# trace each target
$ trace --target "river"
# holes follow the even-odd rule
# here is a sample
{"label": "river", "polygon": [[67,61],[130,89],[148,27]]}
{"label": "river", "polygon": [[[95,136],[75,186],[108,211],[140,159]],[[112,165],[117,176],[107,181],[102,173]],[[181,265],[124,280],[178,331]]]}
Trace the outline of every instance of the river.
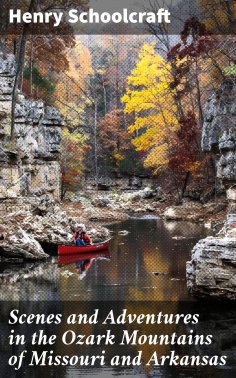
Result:
{"label": "river", "polygon": [[[186,289],[185,268],[186,261],[190,258],[192,248],[200,238],[205,237],[209,232],[200,224],[181,222],[164,222],[160,218],[150,217],[132,218],[124,222],[109,225],[113,238],[109,250],[97,255],[85,256],[71,259],[52,257],[49,262],[44,262],[35,264],[7,265],[2,266],[2,272],[10,277],[0,289],[0,297],[6,304],[2,310],[1,329],[1,334],[6,335],[11,328],[6,327],[6,318],[12,305],[5,301],[15,301],[20,311],[41,312],[51,312],[60,311],[66,314],[91,311],[100,306],[103,312],[115,306],[118,313],[124,307],[131,312],[139,311],[141,313],[157,311],[158,306],[164,311],[176,313],[182,311],[180,303],[190,303],[191,307],[195,302]],[[146,377],[158,377],[165,378],[184,377],[235,378],[236,369],[232,361],[232,349],[230,345],[230,361],[227,367],[215,367],[199,368],[187,366],[183,367],[157,366],[153,368],[144,366],[128,367],[95,366],[91,367],[71,366],[57,368],[53,367],[37,367],[32,376],[32,368],[24,365],[19,376],[32,377],[50,377],[73,378],[79,376],[88,377],[105,377],[120,376],[141,378]],[[69,348],[69,354],[83,353],[101,353],[101,348],[96,346],[86,346],[79,349],[74,345]],[[0,356],[3,363],[7,361],[12,351],[6,347],[2,336]],[[85,325],[84,330],[87,335],[94,333],[98,334],[102,330],[95,326]],[[157,347],[150,346],[143,346],[143,358],[148,358]],[[22,324],[18,330],[30,336],[33,328]],[[184,333],[188,331],[175,326],[170,326],[166,332],[170,333],[177,332]],[[138,348],[126,346],[126,353],[134,356],[138,352]],[[167,345],[158,349],[159,354],[168,354],[170,349]],[[120,352],[113,346],[108,348],[108,357]],[[212,352],[221,354],[222,344],[217,348],[215,344]],[[68,349],[61,346],[56,353],[68,353]],[[231,324],[227,325],[223,338],[227,338]],[[141,332],[149,333],[149,328],[141,325]],[[122,327],[116,324],[114,332],[119,333]],[[53,326],[47,328],[47,333],[55,332]],[[4,374],[10,376],[9,367],[5,367]],[[57,329],[57,334],[61,334],[64,329]],[[196,348],[190,351],[196,354]],[[18,275],[17,280],[11,278]],[[209,318],[211,328],[213,323]],[[202,329],[206,328],[205,322]]]}
{"label": "river", "polygon": [[[207,232],[203,225],[186,222],[164,222],[158,218],[148,216],[141,218],[132,218],[124,222],[108,225],[113,237],[109,250],[95,256],[91,255],[89,260],[84,255],[85,266],[81,270],[80,256],[71,259],[52,257],[50,261],[42,263],[2,264],[0,273],[6,274],[7,285],[3,285],[0,291],[1,299],[12,300],[18,299],[23,300],[106,300],[141,300],[178,301],[191,299],[186,287],[185,272],[185,262],[190,259],[191,249],[199,239],[206,236]],[[14,273],[18,281],[14,283]]]}

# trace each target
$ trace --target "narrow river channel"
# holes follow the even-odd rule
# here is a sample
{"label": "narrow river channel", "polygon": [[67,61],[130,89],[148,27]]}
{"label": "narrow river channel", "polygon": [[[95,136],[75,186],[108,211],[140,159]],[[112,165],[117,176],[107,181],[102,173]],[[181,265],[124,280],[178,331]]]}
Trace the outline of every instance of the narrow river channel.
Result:
{"label": "narrow river channel", "polygon": [[[102,253],[89,256],[79,256],[71,258],[60,258],[54,257],[45,263],[2,264],[1,272],[9,276],[9,284],[3,285],[0,290],[0,298],[10,300],[86,300],[90,301],[97,300],[144,300],[175,301],[186,300],[190,298],[186,287],[185,270],[186,261],[190,258],[192,248],[200,238],[206,237],[207,232],[203,225],[184,222],[163,222],[160,218],[148,217],[132,218],[124,222],[108,225],[113,237],[109,250]],[[17,278],[17,283],[10,277],[15,274]]]}
{"label": "narrow river channel", "polygon": [[[109,309],[111,301],[116,309],[125,308],[134,313],[136,308],[140,313],[150,312],[154,313],[163,308],[168,312],[176,313],[184,310],[178,306],[182,303],[195,303],[186,288],[185,267],[186,261],[191,257],[191,250],[198,240],[206,236],[208,232],[203,225],[183,222],[165,222],[161,219],[148,216],[141,218],[131,218],[125,222],[108,225],[112,233],[113,239],[109,250],[96,255],[59,259],[53,256],[49,261],[35,264],[3,265],[1,273],[9,275],[9,279],[0,287],[0,296],[2,300],[14,301],[21,312],[28,311],[35,313],[53,312],[61,312],[67,316],[71,313],[85,313],[89,310],[96,308],[98,302],[102,302],[104,311]],[[200,368],[185,366],[154,366],[112,367],[108,364],[104,366],[68,366],[57,368],[53,366],[30,368],[26,363],[15,377],[57,377],[62,378],[87,377],[100,377],[107,378],[115,376],[144,378],[148,377],[173,378],[177,377],[186,378],[235,378],[236,369],[229,357],[229,362],[226,367],[212,367]],[[74,355],[86,353],[102,354],[102,346],[83,346],[71,345],[54,348],[55,353]],[[170,353],[170,346],[157,346],[142,346],[143,359],[148,358],[155,350],[164,355]],[[189,332],[188,328],[183,329],[171,325],[165,330],[155,330],[140,326],[140,332],[151,334],[157,332],[166,332],[170,334],[174,332],[185,333]],[[226,324],[223,315],[223,323],[219,323],[219,332],[215,328],[215,323],[209,320],[207,324],[210,328],[214,325],[212,333],[225,332],[223,337],[228,340],[231,324]],[[7,366],[8,359],[12,352],[4,342],[0,340],[1,349],[0,354],[1,361]],[[4,326],[11,306],[5,302],[0,329],[2,325],[2,334],[6,335],[11,331]],[[105,331],[104,327],[98,329],[94,325],[86,324],[83,331],[86,335],[95,334]],[[58,338],[66,330],[62,327],[57,328],[53,325],[45,327],[45,331],[50,334],[57,333]],[[140,347],[127,346],[123,349],[126,355],[136,356]],[[31,326],[21,325],[18,330],[30,336],[34,330]],[[225,348],[229,350],[229,356],[234,360],[235,347],[230,345],[227,340]],[[114,346],[109,347],[105,354],[110,357],[120,352]],[[223,346],[214,344],[213,354],[221,353]],[[183,354],[200,353],[196,349],[176,351]],[[122,326],[114,325],[115,331],[118,335],[122,330]],[[9,376],[9,367],[7,367],[2,376]],[[197,332],[204,333],[205,325]],[[14,283],[13,276],[18,274],[18,278]],[[129,331],[133,326],[125,325]],[[165,301],[168,307],[162,307]],[[230,318],[235,315],[230,314]]]}
{"label": "narrow river channel", "polygon": [[190,257],[191,249],[197,241],[207,233],[202,226],[189,223],[165,223],[159,219],[146,218],[142,219],[134,218],[121,223],[114,224],[109,227],[112,232],[113,238],[110,248],[110,255],[106,256],[101,256],[93,262],[87,271],[81,274],[77,268],[75,263],[62,267],[63,282],[69,280],[70,290],[66,292],[71,298],[78,297],[83,299],[98,300],[168,300],[185,300],[190,297],[186,289],[185,270],[185,263]]}

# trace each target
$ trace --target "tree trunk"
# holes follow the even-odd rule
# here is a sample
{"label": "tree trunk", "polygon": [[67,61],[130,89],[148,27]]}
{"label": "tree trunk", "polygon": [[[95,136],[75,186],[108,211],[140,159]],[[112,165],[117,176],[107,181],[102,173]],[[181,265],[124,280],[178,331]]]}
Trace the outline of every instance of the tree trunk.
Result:
{"label": "tree trunk", "polygon": [[185,177],[181,193],[181,201],[182,201],[184,193],[187,187],[189,180],[190,176],[190,172],[187,172]]}
{"label": "tree trunk", "polygon": [[61,194],[61,200],[63,201],[65,197],[66,192],[67,192],[66,188],[62,183]]}
{"label": "tree trunk", "polygon": [[31,37],[30,57],[29,67],[30,81],[30,96],[32,96],[33,92],[33,34]]}
{"label": "tree trunk", "polygon": [[197,59],[196,61],[196,77],[197,93],[197,99],[199,111],[199,119],[201,128],[202,130],[203,124],[204,119],[202,106],[201,101],[201,92],[199,80],[197,70],[198,66]]}
{"label": "tree trunk", "polygon": [[103,88],[104,102],[104,117],[107,113],[107,106],[106,93],[106,89],[104,81],[104,76],[102,73],[102,84]]}
{"label": "tree trunk", "polygon": [[23,69],[21,73],[20,86],[20,90],[22,93],[23,89],[24,78],[23,75]]}
{"label": "tree trunk", "polygon": [[97,100],[95,97],[94,112],[94,154],[95,172],[95,178],[96,190],[98,193],[98,153],[97,136]]}
{"label": "tree trunk", "polygon": [[173,178],[176,191],[178,198],[178,204],[180,204],[182,199],[180,194],[179,187],[176,177],[174,172],[172,172],[172,176]]}
{"label": "tree trunk", "polygon": [[[24,24],[20,41],[18,53],[17,58],[17,66],[15,78],[13,86],[12,96],[12,100],[11,121],[11,139],[13,139],[14,129],[15,114],[16,96],[17,89],[22,72],[24,64],[25,47],[27,38],[27,33],[29,28],[29,24]],[[34,6],[35,0],[31,0],[28,12],[32,12]]]}

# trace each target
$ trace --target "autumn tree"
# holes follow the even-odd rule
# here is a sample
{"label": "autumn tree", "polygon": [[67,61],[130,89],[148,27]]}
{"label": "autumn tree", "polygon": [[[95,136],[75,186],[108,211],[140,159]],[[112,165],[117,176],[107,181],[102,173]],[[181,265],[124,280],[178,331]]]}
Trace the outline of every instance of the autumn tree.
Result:
{"label": "autumn tree", "polygon": [[177,115],[177,108],[174,99],[174,95],[169,86],[173,79],[170,68],[170,64],[163,59],[160,55],[155,52],[154,45],[144,44],[139,54],[139,59],[135,67],[128,78],[128,87],[126,93],[121,100],[125,103],[125,112],[129,114],[133,113],[135,117],[134,123],[129,126],[129,130],[134,136],[133,143],[138,151],[144,151],[146,155],[144,163],[146,167],[151,167],[156,172],[168,165],[168,153],[171,142],[170,137],[172,133],[178,131],[179,125]]}
{"label": "autumn tree", "polygon": [[194,114],[189,110],[186,114],[179,118],[179,129],[174,134],[172,138],[171,149],[169,150],[168,163],[168,167],[174,179],[177,191],[179,201],[181,201],[188,184],[191,173],[192,175],[201,174],[198,171],[201,166],[201,160],[199,154],[199,130],[196,119]]}
{"label": "autumn tree", "polygon": [[[129,36],[104,36],[103,40],[88,38],[88,45],[91,56],[93,70],[93,74],[89,76],[89,82],[93,99],[93,104],[88,105],[88,120],[87,124],[94,126],[91,140],[92,146],[90,153],[92,158],[93,155],[97,163],[96,171],[101,180],[107,176],[115,174],[132,174],[138,170],[141,164],[137,164],[138,154],[134,152],[134,147],[130,142],[130,136],[127,131],[128,123],[127,115],[124,111],[124,105],[121,101],[121,97],[125,92],[126,78],[135,64],[136,52],[131,48],[138,44],[136,38]],[[96,117],[92,118],[90,115],[96,113]],[[114,141],[111,143],[111,136]],[[93,161],[93,158],[88,160]]]}
{"label": "autumn tree", "polygon": [[[35,71],[38,71],[41,77],[54,83],[54,86],[59,79],[59,74],[69,69],[69,64],[67,54],[68,49],[72,49],[75,44],[75,40],[73,34],[70,33],[69,35],[65,34],[59,35],[30,35],[26,43],[24,63],[27,75],[24,75],[21,85],[23,91],[30,97],[36,98],[38,94],[37,91],[37,85],[35,89]],[[51,99],[51,93],[49,93],[48,97],[44,96],[45,100]]]}
{"label": "autumn tree", "polygon": [[86,147],[87,136],[75,130],[74,131],[70,131],[65,127],[62,132],[62,137],[61,160],[62,181],[61,188],[61,195],[63,199],[67,191],[77,191],[80,186],[83,167],[83,160]]}
{"label": "autumn tree", "polygon": [[197,4],[202,15],[202,19],[208,30],[214,35],[234,35],[236,30],[235,25],[236,10],[236,6],[235,1],[223,0],[207,0],[209,1],[201,0],[197,0]]}
{"label": "autumn tree", "polygon": [[[46,25],[24,23],[23,26],[11,25],[5,23],[1,25],[2,33],[4,33],[6,46],[7,45],[12,42],[12,48],[16,58],[16,73],[13,84],[12,107],[11,136],[13,139],[14,127],[14,123],[16,96],[17,89],[22,86],[22,82],[24,66],[27,64],[27,57],[29,60],[30,81],[31,79],[30,87],[32,90],[32,77],[34,58],[40,60],[42,67],[47,60],[47,54],[54,63],[49,65],[51,69],[55,67],[62,62],[66,63],[65,59],[60,55],[61,51],[65,52],[66,47],[71,47],[71,43],[73,43],[73,30],[70,24],[65,21],[60,25],[55,35],[55,29],[52,22]],[[15,1],[9,0],[9,2],[5,2],[2,8],[2,13],[4,14],[9,13],[9,9],[18,6],[22,11],[37,12],[51,11],[57,9],[66,10],[73,5],[78,9],[86,9],[87,5],[87,0],[58,0],[54,1],[48,0],[42,0],[38,1],[34,0],[21,0],[17,5]],[[34,36],[38,36],[43,35],[35,52],[36,43]],[[41,76],[44,76],[44,72],[40,71]],[[35,67],[40,70],[39,66]],[[30,49],[26,47],[30,45]],[[46,74],[49,74],[49,69]]]}
{"label": "autumn tree", "polygon": [[106,153],[106,158],[109,158],[112,166],[115,168],[119,168],[121,161],[125,159],[126,154],[127,150],[131,149],[131,137],[126,128],[124,124],[124,115],[122,110],[118,109],[106,114],[106,115],[100,122],[99,133],[99,137],[103,148]]}
{"label": "autumn tree", "polygon": [[[181,90],[182,82],[175,86],[172,84],[175,80],[171,63],[156,52],[154,44],[145,44],[142,48],[139,54],[139,59],[135,68],[128,78],[128,88],[126,94],[122,100],[126,103],[125,112],[134,114],[135,120],[133,124],[129,126],[129,131],[134,135],[133,143],[138,151],[145,153],[145,158],[144,163],[146,167],[151,167],[154,174],[159,174],[165,170],[168,170],[172,177],[178,193],[179,200],[181,200],[188,183],[190,176],[199,168],[199,128],[194,114],[190,111],[186,111],[179,100],[179,91]],[[176,64],[177,68],[181,62],[181,58]]]}
{"label": "autumn tree", "polygon": [[212,154],[207,157],[201,152],[200,145],[201,132],[204,120],[204,106],[207,99],[220,85],[224,81],[227,74],[227,67],[233,67],[234,61],[234,47],[235,39],[231,36],[222,36],[210,34],[205,22],[200,22],[196,17],[192,17],[186,20],[183,30],[180,36],[180,41],[168,51],[167,56],[174,73],[171,88],[176,91],[176,98],[182,111],[181,122],[188,119],[186,133],[189,131],[194,123],[198,138],[198,168],[195,175],[200,178],[205,176],[205,183],[211,182],[215,185],[217,181],[215,175],[216,172],[214,155]]}
{"label": "autumn tree", "polygon": [[62,135],[62,157],[61,161],[62,173],[62,195],[64,196],[66,191],[73,191],[77,190],[84,170],[84,161],[89,149],[89,131],[86,125],[86,109],[88,105],[92,103],[92,99],[89,94],[87,86],[88,75],[92,73],[90,59],[90,55],[87,48],[77,38],[74,48],[67,52],[68,65],[68,69],[60,74],[61,81],[57,81],[54,97],[55,104],[59,109],[64,119],[65,125]]}
{"label": "autumn tree", "polygon": [[71,49],[67,51],[68,69],[60,74],[60,80],[57,81],[54,96],[55,105],[59,108],[61,113],[66,121],[67,125],[71,127],[83,127],[86,123],[85,114],[87,106],[93,102],[92,98],[90,95],[88,85],[88,78],[93,72],[91,64],[91,59],[89,51],[81,42],[77,37],[75,46]]}

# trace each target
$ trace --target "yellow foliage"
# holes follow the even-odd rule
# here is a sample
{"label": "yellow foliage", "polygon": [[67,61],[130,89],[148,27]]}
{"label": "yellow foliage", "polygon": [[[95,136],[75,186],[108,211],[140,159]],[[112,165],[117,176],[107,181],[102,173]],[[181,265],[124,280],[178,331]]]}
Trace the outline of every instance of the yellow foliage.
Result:
{"label": "yellow foliage", "polygon": [[179,129],[179,125],[177,117],[177,108],[174,96],[176,94],[171,90],[170,85],[173,80],[171,69],[171,65],[160,55],[155,50],[155,45],[145,43],[140,50],[138,62],[128,78],[128,87],[126,93],[121,100],[125,103],[125,112],[135,114],[135,121],[129,128],[129,132],[134,134],[133,143],[138,151],[143,151],[148,153],[144,163],[146,167],[151,167],[157,169],[168,165],[168,150],[172,135]]}
{"label": "yellow foliage", "polygon": [[117,162],[118,162],[124,159],[125,155],[118,152],[115,152],[113,156],[116,161]]}
{"label": "yellow foliage", "polygon": [[188,171],[192,173],[194,173],[198,170],[201,165],[201,163],[202,162],[196,161],[194,162],[190,165],[188,167]]}

